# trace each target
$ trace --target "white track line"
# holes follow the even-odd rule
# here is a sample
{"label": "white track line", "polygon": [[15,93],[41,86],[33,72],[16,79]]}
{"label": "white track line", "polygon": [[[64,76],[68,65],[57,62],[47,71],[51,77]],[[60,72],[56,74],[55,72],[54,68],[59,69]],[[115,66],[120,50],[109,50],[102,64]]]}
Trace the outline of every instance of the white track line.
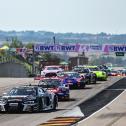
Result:
{"label": "white track line", "polygon": [[125,89],[105,89],[105,92],[107,90],[112,91],[116,91],[123,90]]}
{"label": "white track line", "polygon": [[90,118],[94,115],[102,110],[106,107],[108,106],[121,96],[126,90],[123,91],[123,92],[110,102],[106,105],[97,111],[90,115],[90,116],[79,122],[78,121],[78,125],[80,123],[82,123]]}

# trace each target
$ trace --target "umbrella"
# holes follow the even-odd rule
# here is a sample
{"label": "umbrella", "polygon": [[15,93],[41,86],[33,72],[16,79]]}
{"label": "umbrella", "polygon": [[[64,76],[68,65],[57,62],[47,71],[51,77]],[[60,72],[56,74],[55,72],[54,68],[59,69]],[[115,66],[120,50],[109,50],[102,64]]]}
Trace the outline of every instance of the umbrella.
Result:
{"label": "umbrella", "polygon": [[9,50],[9,47],[5,45],[6,46],[1,47],[0,50]]}

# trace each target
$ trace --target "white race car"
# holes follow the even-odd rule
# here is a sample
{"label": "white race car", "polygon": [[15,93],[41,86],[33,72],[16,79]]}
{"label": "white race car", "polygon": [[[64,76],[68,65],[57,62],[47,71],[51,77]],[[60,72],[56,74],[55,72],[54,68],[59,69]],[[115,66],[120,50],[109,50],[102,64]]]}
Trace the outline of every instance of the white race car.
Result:
{"label": "white race car", "polygon": [[42,72],[41,70],[41,75],[44,75],[48,73],[56,73],[63,72],[63,70],[60,66],[56,65],[51,65],[53,66],[45,66],[43,70]]}

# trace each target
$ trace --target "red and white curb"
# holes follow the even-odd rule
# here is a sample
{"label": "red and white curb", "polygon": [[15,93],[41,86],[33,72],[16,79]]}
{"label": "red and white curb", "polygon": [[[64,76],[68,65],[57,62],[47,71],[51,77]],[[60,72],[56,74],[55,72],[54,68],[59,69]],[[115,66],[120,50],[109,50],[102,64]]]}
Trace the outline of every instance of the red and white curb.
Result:
{"label": "red and white curb", "polygon": [[81,111],[79,107],[75,107],[75,108],[65,113],[59,117],[57,117],[46,122],[39,125],[40,126],[75,126],[77,123],[78,122],[84,117],[84,115]]}

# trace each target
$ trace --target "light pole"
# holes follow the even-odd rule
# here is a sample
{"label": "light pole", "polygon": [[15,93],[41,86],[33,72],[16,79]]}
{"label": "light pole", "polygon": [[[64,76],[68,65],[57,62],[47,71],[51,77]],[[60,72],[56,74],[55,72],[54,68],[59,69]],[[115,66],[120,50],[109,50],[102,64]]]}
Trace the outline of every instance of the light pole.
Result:
{"label": "light pole", "polygon": [[32,58],[32,73],[34,76],[35,70],[35,64],[34,66],[35,57],[34,44],[32,46],[33,53]]}
{"label": "light pole", "polygon": [[55,36],[53,36],[53,41],[55,46]]}

